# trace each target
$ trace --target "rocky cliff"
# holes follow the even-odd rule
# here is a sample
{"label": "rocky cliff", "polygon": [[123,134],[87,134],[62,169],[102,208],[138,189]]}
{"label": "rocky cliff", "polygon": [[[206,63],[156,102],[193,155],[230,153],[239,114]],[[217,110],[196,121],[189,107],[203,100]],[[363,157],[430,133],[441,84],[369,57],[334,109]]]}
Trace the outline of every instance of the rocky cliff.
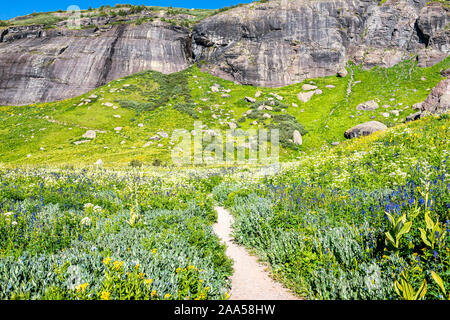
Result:
{"label": "rocky cliff", "polygon": [[68,98],[79,95],[115,79],[148,69],[169,73],[179,71],[189,66],[191,62],[189,29],[158,22],[137,25],[127,24],[116,25],[106,28],[91,28],[82,30],[56,29],[45,30],[38,26],[10,28],[3,33],[0,45],[0,104],[17,105]]}
{"label": "rocky cliff", "polygon": [[440,3],[427,4],[425,0],[388,0],[381,4],[379,0],[272,0],[244,5],[207,18],[196,24],[192,30],[161,21],[139,24],[110,24],[107,17],[100,17],[93,23],[95,27],[78,30],[69,30],[62,25],[49,29],[39,25],[0,29],[0,104],[17,105],[70,98],[90,90],[117,78],[148,69],[169,73],[181,70],[198,61],[202,69],[215,75],[241,83],[264,86],[282,86],[309,78],[335,74],[346,65],[349,59],[368,68],[375,66],[391,66],[403,60],[417,55],[420,66],[430,66],[445,58],[450,53],[450,15],[448,6]]}
{"label": "rocky cliff", "polygon": [[429,66],[445,58],[449,53],[450,20],[448,7],[438,3],[427,4],[422,0],[389,0],[381,4],[376,0],[278,0],[268,2],[251,4],[204,20],[193,28],[193,51],[197,60],[204,60],[203,69],[219,76],[235,80],[241,83],[265,86],[280,86],[297,82],[308,78],[334,74],[346,65],[348,58],[367,67],[379,66],[391,66],[418,53],[421,66]]}

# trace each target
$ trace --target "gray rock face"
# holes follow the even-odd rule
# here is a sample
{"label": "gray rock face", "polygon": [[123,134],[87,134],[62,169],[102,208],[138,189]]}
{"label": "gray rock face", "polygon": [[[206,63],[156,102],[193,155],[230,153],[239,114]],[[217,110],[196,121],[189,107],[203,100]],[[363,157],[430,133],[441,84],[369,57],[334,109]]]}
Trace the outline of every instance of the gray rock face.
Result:
{"label": "gray rock face", "polygon": [[125,24],[115,26],[109,29],[98,29],[94,28],[78,30],[56,29],[45,30],[40,26],[8,28],[0,43],[0,105],[17,105],[58,100],[76,96],[86,92],[115,79],[148,69],[169,73],[179,71],[191,65],[189,30],[156,22],[139,25]]}
{"label": "gray rock face", "polygon": [[447,57],[450,52],[449,8],[437,3],[427,4],[428,0],[388,0],[381,4],[379,0],[270,0],[266,2],[251,3],[206,18],[195,26],[191,34],[188,29],[161,22],[144,23],[140,25],[128,24],[112,25],[109,17],[82,18],[81,25],[91,27],[80,30],[70,30],[58,23],[56,29],[45,29],[42,25],[0,28],[0,105],[17,105],[58,100],[79,95],[117,78],[148,69],[169,73],[179,71],[190,66],[195,61],[203,61],[202,69],[220,77],[244,84],[263,86],[282,86],[302,81],[308,78],[335,75],[346,76],[345,67],[349,59],[368,68],[378,65],[388,67],[417,54],[419,66],[430,66]]}
{"label": "gray rock face", "polygon": [[381,130],[386,130],[387,126],[380,122],[376,121],[368,121],[370,122],[363,123],[349,129],[344,133],[345,138],[349,139],[368,135]]}
{"label": "gray rock face", "polygon": [[242,83],[263,86],[281,86],[301,81],[307,78],[338,74],[345,76],[341,71],[349,58],[355,62],[367,67],[380,66],[389,67],[426,49],[434,49],[433,54],[419,56],[419,63],[429,65],[439,61],[449,55],[449,31],[445,29],[449,21],[449,11],[440,4],[426,4],[426,0],[389,0],[380,5],[378,0],[322,0],[318,1],[300,0],[296,1],[275,0],[264,3],[254,3],[227,11],[204,20],[193,28],[193,52],[196,60],[206,62],[202,69],[215,75]]}

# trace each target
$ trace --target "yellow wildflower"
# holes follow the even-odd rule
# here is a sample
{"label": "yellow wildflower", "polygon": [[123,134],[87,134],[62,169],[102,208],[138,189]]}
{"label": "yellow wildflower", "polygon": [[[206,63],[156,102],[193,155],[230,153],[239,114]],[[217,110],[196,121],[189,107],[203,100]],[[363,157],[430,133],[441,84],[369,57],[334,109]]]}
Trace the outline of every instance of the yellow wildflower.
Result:
{"label": "yellow wildflower", "polygon": [[82,292],[84,293],[86,289],[89,284],[87,283],[83,283],[85,284],[81,284],[75,287],[76,291],[78,292]]}
{"label": "yellow wildflower", "polygon": [[176,273],[178,273],[182,270],[181,269],[179,266],[176,270]]}
{"label": "yellow wildflower", "polygon": [[171,296],[171,294],[166,294],[164,297],[164,299],[169,299]]}
{"label": "yellow wildflower", "polygon": [[154,289],[151,293],[151,297],[156,297],[157,295],[157,291],[155,290]]}
{"label": "yellow wildflower", "polygon": [[110,300],[110,295],[111,295],[109,291],[102,291],[101,296],[100,295],[101,300]]}
{"label": "yellow wildflower", "polygon": [[141,280],[144,279],[145,275],[145,274],[141,272],[141,273],[138,274],[138,278]]}
{"label": "yellow wildflower", "polygon": [[113,263],[116,270],[117,271],[122,267],[123,263],[122,261],[114,261],[114,263]]}
{"label": "yellow wildflower", "polygon": [[153,254],[156,254],[157,253],[157,249],[155,247],[152,251]]}
{"label": "yellow wildflower", "polygon": [[225,292],[225,299],[227,299],[227,301],[230,297],[229,293],[227,292]]}
{"label": "yellow wildflower", "polygon": [[103,258],[103,262],[106,266],[107,265],[113,260],[109,257],[108,257],[104,259]]}
{"label": "yellow wildflower", "polygon": [[146,285],[151,285],[153,281],[152,279],[145,279],[144,282]]}

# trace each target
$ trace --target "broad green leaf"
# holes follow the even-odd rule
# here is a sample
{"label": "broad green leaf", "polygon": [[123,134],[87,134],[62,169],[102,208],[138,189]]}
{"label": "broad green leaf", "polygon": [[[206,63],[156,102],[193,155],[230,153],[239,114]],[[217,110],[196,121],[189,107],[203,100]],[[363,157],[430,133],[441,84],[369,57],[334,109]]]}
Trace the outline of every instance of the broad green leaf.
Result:
{"label": "broad green leaf", "polygon": [[438,285],[444,294],[445,296],[446,294],[446,292],[442,278],[436,273],[433,271],[431,271],[432,277],[434,280]]}
{"label": "broad green leaf", "polygon": [[431,243],[429,242],[427,238],[426,231],[424,229],[420,228],[419,228],[421,235],[422,241],[427,245],[431,247]]}
{"label": "broad green leaf", "polygon": [[425,220],[427,229],[432,229],[434,225],[434,223],[430,216],[428,211],[426,212],[425,213]]}
{"label": "broad green leaf", "polygon": [[406,223],[405,223],[401,230],[400,231],[397,236],[398,240],[403,234],[405,234],[409,232],[412,225],[412,222],[410,221]]}

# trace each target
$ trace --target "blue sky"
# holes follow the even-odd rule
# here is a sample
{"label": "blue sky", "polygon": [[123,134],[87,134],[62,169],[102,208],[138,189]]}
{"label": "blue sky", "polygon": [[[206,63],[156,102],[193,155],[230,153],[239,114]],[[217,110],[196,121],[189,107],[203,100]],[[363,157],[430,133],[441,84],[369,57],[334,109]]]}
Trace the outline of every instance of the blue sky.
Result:
{"label": "blue sky", "polygon": [[35,12],[56,11],[60,9],[64,10],[71,5],[76,5],[83,9],[88,9],[89,6],[96,8],[102,5],[109,5],[113,6],[118,3],[141,5],[142,4],[150,6],[168,6],[188,8],[196,8],[215,9],[240,3],[248,3],[252,0],[217,0],[213,1],[201,0],[155,0],[151,1],[141,0],[140,1],[126,0],[122,1],[118,0],[64,0],[60,1],[42,0],[17,0],[14,2],[10,2],[5,0],[1,0],[0,5],[0,20],[6,20],[17,16],[21,16]]}

